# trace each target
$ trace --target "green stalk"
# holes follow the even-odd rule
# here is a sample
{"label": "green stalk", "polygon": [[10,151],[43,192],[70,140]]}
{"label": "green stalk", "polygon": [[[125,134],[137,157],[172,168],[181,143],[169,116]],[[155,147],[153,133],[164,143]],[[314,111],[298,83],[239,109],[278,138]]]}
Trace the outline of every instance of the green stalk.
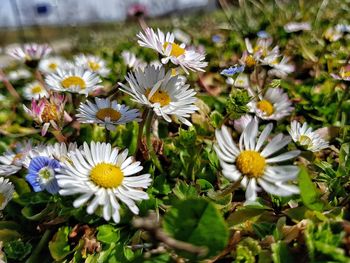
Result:
{"label": "green stalk", "polygon": [[163,172],[163,170],[156,154],[154,151],[151,139],[151,131],[152,127],[151,126],[154,115],[154,113],[151,109],[148,113],[145,123],[145,131],[147,148],[151,159],[158,169],[162,172]]}
{"label": "green stalk", "polygon": [[105,127],[105,142],[108,143],[111,141],[111,137],[110,130]]}
{"label": "green stalk", "polygon": [[139,125],[138,134],[136,149],[136,156],[139,151],[142,139],[143,132],[146,119],[148,115],[149,109],[147,108],[145,108],[142,115],[142,121],[137,125]]}
{"label": "green stalk", "polygon": [[336,111],[335,120],[333,121],[337,122],[340,116],[341,112],[342,105],[344,101],[346,101],[349,95],[350,90],[349,89],[349,85],[346,85],[346,88],[341,97],[338,103]]}
{"label": "green stalk", "polygon": [[47,229],[44,233],[40,240],[38,244],[35,248],[33,252],[29,258],[27,259],[25,263],[36,263],[40,261],[38,258],[39,255],[40,257],[41,252],[47,244],[51,235],[51,230]]}

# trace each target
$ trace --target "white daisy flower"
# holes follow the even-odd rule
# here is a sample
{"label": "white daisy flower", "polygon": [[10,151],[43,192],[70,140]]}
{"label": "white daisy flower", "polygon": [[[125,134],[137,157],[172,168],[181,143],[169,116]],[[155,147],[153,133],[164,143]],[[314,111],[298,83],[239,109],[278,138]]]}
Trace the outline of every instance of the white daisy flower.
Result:
{"label": "white daisy flower", "polygon": [[22,79],[27,79],[31,77],[31,72],[26,69],[20,69],[13,71],[9,72],[8,77],[9,80],[12,81],[16,81]]}
{"label": "white daisy flower", "polygon": [[106,63],[103,59],[97,56],[80,54],[80,55],[74,57],[74,60],[76,65],[84,68],[90,71],[98,74],[103,77],[105,77],[109,74],[110,70],[107,68]]}
{"label": "white daisy flower", "polygon": [[2,177],[0,177],[0,210],[3,210],[11,199],[12,199],[14,191],[14,187],[12,183],[9,180]]}
{"label": "white daisy flower", "polygon": [[272,69],[268,71],[268,74],[280,78],[286,78],[290,73],[294,72],[295,68],[294,66],[295,65],[289,64],[289,58],[285,57],[283,57],[281,61],[276,60],[269,64],[272,68]]}
{"label": "white daisy flower", "polygon": [[75,150],[71,155],[71,162],[65,162],[56,178],[61,189],[59,192],[62,195],[71,195],[82,194],[74,201],[73,206],[77,208],[87,203],[87,214],[93,214],[100,205],[102,208],[104,219],[108,221],[112,218],[116,224],[120,221],[120,216],[119,212],[120,206],[118,200],[126,204],[129,209],[135,214],[138,214],[139,210],[135,202],[147,199],[149,198],[147,193],[141,190],[141,188],[147,189],[151,182],[150,174],[135,175],[143,169],[139,162],[134,162],[132,157],[128,157],[128,149],[121,152],[116,148],[112,148],[111,144],[91,142],[90,148],[85,142],[82,150]]}
{"label": "white daisy flower", "polygon": [[38,66],[39,60],[48,55],[52,50],[49,46],[48,44],[27,43],[29,44],[24,44],[23,47],[17,47],[11,48],[7,51],[8,55],[9,55],[18,60],[23,62],[28,66],[32,68],[36,68]]}
{"label": "white daisy flower", "polygon": [[46,82],[49,88],[56,91],[63,92],[70,92],[74,93],[85,94],[86,96],[90,93],[97,89],[103,86],[98,85],[101,81],[100,77],[97,74],[79,67],[63,69],[59,68],[56,73],[49,74],[46,78]]}
{"label": "white daisy flower", "polygon": [[58,68],[62,67],[66,62],[62,57],[57,56],[55,57],[50,57],[42,59],[39,64],[39,70],[44,73],[47,74],[54,73],[56,72]]}
{"label": "white daisy flower", "polygon": [[69,153],[77,149],[77,144],[75,143],[69,143],[68,145],[65,143],[60,143],[56,142],[58,143],[45,145],[43,144],[39,145],[31,149],[26,156],[23,162],[23,166],[27,168],[28,168],[32,159],[39,156],[44,157],[52,158],[62,163],[66,160],[69,160]]}
{"label": "white daisy flower", "polygon": [[239,119],[235,120],[234,121],[234,126],[235,130],[239,133],[242,133],[247,126],[253,119],[253,118],[250,114],[246,114],[242,116]]}
{"label": "white daisy flower", "polygon": [[32,147],[32,145],[31,141],[28,142],[24,144],[20,143],[19,142],[16,146],[15,150],[13,151],[9,149],[1,156],[0,157],[0,176],[8,176],[16,173],[21,170],[26,157]]}
{"label": "white daisy flower", "polygon": [[249,76],[246,74],[242,73],[238,75],[233,84],[236,87],[246,88],[249,87]]}
{"label": "white daisy flower", "polygon": [[163,56],[165,57],[161,59],[163,64],[167,64],[170,60],[174,64],[182,67],[184,71],[188,74],[188,70],[197,71],[204,71],[204,68],[209,64],[204,61],[205,55],[197,52],[193,50],[189,50],[184,43],[179,45],[174,42],[174,34],[169,32],[165,35],[162,31],[158,29],[156,34],[152,28],[147,28],[144,33],[140,32],[137,36],[139,38],[138,42],[140,46],[150,48],[155,50]]}
{"label": "white daisy flower", "polygon": [[100,98],[95,98],[95,103],[88,101],[85,103],[81,103],[78,111],[80,113],[76,115],[78,119],[77,120],[82,123],[96,123],[102,126],[104,126],[109,130],[115,130],[117,125],[125,124],[129,122],[136,121],[141,121],[139,111],[136,109],[129,109],[129,107],[125,105],[118,104],[117,100],[111,101],[107,97],[106,99]]}
{"label": "white daisy flower", "polygon": [[184,83],[184,79],[177,75],[173,77],[171,69],[166,75],[164,67],[158,68],[151,66],[147,66],[143,71],[140,69],[135,70],[134,73],[129,73],[126,79],[129,85],[126,85],[119,83],[122,87],[120,90],[132,96],[133,100],[150,108],[159,116],[163,117],[166,121],[171,122],[169,115],[174,115],[184,124],[189,126],[193,125],[185,118],[187,118],[198,109],[194,104],[197,100],[195,96],[196,92]]}
{"label": "white daisy flower", "polygon": [[310,31],[311,29],[311,24],[308,22],[290,22],[284,25],[284,30],[288,33],[292,33],[302,31]]}
{"label": "white daisy flower", "polygon": [[245,129],[240,137],[238,147],[234,142],[227,127],[223,126],[215,131],[217,143],[214,148],[219,158],[223,174],[229,181],[237,181],[241,179],[241,185],[246,188],[246,199],[253,202],[257,197],[257,192],[261,190],[258,184],[267,192],[274,195],[283,196],[287,196],[299,193],[298,187],[288,182],[296,179],[299,171],[298,167],[293,165],[281,165],[279,166],[271,164],[287,161],[301,154],[299,150],[283,153],[273,157],[274,154],[290,143],[291,138],[282,134],[278,134],[267,143],[266,146],[263,146],[271,132],[273,127],[271,123],[266,126],[258,137],[258,121],[252,120]]}
{"label": "white daisy flower", "polygon": [[[292,104],[287,95],[281,88],[269,88],[264,95],[258,94],[259,100],[254,100],[248,103],[249,108],[250,106],[250,111],[255,113],[259,118],[266,120],[279,120],[285,117],[290,115],[294,108],[291,106]],[[249,88],[250,95],[255,96],[254,92]]]}
{"label": "white daisy flower", "polygon": [[140,68],[144,69],[147,65],[147,63],[140,59],[136,57],[137,56],[133,53],[125,50],[121,54],[122,57],[124,62],[129,68],[134,69]]}
{"label": "white daisy flower", "polygon": [[298,144],[307,150],[314,152],[317,152],[328,147],[328,142],[323,139],[317,132],[313,132],[312,128],[308,126],[306,122],[302,125],[298,122],[294,120],[291,124],[291,126],[289,132],[294,142]]}
{"label": "white daisy flower", "polygon": [[49,95],[45,88],[40,82],[36,81],[34,81],[34,82],[26,84],[23,91],[24,91],[24,96],[27,100],[31,100],[33,99],[37,100],[40,98],[45,97],[49,97]]}

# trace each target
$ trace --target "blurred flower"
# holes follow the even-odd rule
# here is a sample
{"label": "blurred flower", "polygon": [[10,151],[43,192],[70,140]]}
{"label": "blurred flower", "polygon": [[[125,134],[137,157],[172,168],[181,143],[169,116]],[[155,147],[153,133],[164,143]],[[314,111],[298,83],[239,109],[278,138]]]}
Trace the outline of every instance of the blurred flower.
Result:
{"label": "blurred flower", "polygon": [[191,41],[191,39],[190,35],[189,35],[180,29],[175,29],[174,28],[173,33],[175,37],[175,39],[176,39],[181,42],[187,44],[185,45],[189,45]]}
{"label": "blurred flower", "polygon": [[[259,100],[254,100],[248,103],[249,108],[250,106],[250,111],[255,113],[259,118],[266,120],[279,120],[291,114],[294,108],[291,106],[292,104],[287,95],[281,88],[269,88],[264,95],[258,94]],[[252,96],[256,97],[253,91],[249,90]]]}
{"label": "blurred flower", "polygon": [[39,70],[44,73],[47,74],[54,73],[56,72],[58,68],[62,67],[66,62],[62,57],[56,56],[57,57],[52,57],[44,58],[40,61],[39,66]]}
{"label": "blurred flower", "polygon": [[24,144],[20,143],[17,143],[14,152],[10,149],[5,152],[1,157],[0,155],[0,176],[8,176],[16,173],[21,170],[25,159],[32,147],[32,145],[31,141],[28,142]]}
{"label": "blurred flower", "polygon": [[121,55],[125,64],[130,68],[132,69],[136,69],[139,68],[144,69],[147,65],[147,63],[140,59],[138,59],[134,53],[127,51],[123,51]]}
{"label": "blurred flower", "polygon": [[12,199],[14,191],[14,187],[12,183],[9,180],[2,177],[0,177],[0,210],[2,210],[7,206],[8,202]]}
{"label": "blurred flower", "polygon": [[133,157],[127,158],[128,154],[127,149],[120,153],[117,148],[112,148],[111,144],[91,142],[90,147],[85,141],[83,149],[74,151],[71,156],[72,162],[65,162],[60,172],[56,177],[61,190],[58,192],[62,195],[81,195],[73,202],[73,206],[77,208],[88,202],[87,213],[90,214],[94,213],[98,206],[102,206],[103,214],[103,218],[108,221],[112,218],[115,223],[119,223],[120,219],[119,211],[120,207],[118,199],[125,204],[134,214],[138,214],[139,210],[135,202],[148,199],[148,194],[142,190],[147,188],[151,183],[150,174],[135,175],[143,169],[139,162],[133,161]]}
{"label": "blurred flower", "polygon": [[325,31],[325,32],[323,36],[326,40],[330,42],[334,42],[337,41],[343,37],[343,33],[340,31],[338,31],[338,30],[331,27],[329,28]]}
{"label": "blurred flower", "polygon": [[205,61],[204,63],[205,55],[197,52],[193,50],[189,50],[186,48],[186,44],[183,43],[179,45],[174,42],[174,34],[168,32],[165,36],[163,32],[158,29],[156,34],[153,29],[147,28],[144,33],[141,32],[137,35],[139,39],[138,42],[140,46],[150,48],[155,50],[163,56],[165,57],[161,59],[163,64],[167,64],[170,60],[174,64],[182,67],[188,75],[188,69],[194,71],[204,71],[204,68],[209,64]]}
{"label": "blurred flower", "polygon": [[312,128],[308,126],[306,122],[302,125],[298,122],[297,121],[293,121],[290,128],[289,132],[294,142],[295,142],[307,150],[314,152],[317,152],[328,147],[328,142],[325,141],[317,132],[313,132]]}
{"label": "blurred flower", "polygon": [[267,72],[269,73],[267,74],[281,78],[286,78],[290,73],[294,72],[295,68],[294,65],[290,64],[289,63],[289,58],[285,57],[283,57],[281,61],[278,62],[278,60],[272,61],[272,63],[268,64],[273,68]]}
{"label": "blurred flower", "polygon": [[133,73],[129,73],[126,79],[129,85],[126,85],[119,83],[122,87],[120,90],[132,96],[133,100],[150,108],[159,116],[163,117],[166,121],[171,122],[169,115],[174,115],[184,124],[189,126],[193,125],[185,118],[187,118],[198,109],[194,104],[196,102],[195,91],[189,88],[189,85],[185,84],[182,78],[177,75],[172,77],[172,71],[169,70],[166,75],[164,67],[158,68],[151,66],[147,66],[143,71],[140,69],[136,69]]}
{"label": "blurred flower", "polygon": [[95,103],[88,101],[85,103],[81,103],[76,116],[78,121],[82,123],[96,123],[102,126],[104,126],[109,130],[115,130],[117,125],[125,124],[129,122],[136,121],[141,121],[139,111],[135,109],[129,109],[129,107],[125,105],[118,104],[117,100],[111,101],[109,99],[95,98]]}
{"label": "blurred flower", "polygon": [[270,38],[271,36],[269,33],[263,30],[261,32],[260,30],[257,34],[258,37],[264,39]]}
{"label": "blurred flower", "polygon": [[238,64],[235,65],[230,67],[226,69],[222,70],[220,74],[227,76],[231,76],[230,77],[236,74],[242,73],[244,70],[244,65],[236,65]]}
{"label": "blurred flower", "polygon": [[235,130],[239,133],[242,133],[247,126],[253,119],[252,115],[246,114],[235,120],[234,121],[234,126]]}
{"label": "blurred flower", "polygon": [[42,129],[41,133],[43,137],[46,133],[50,125],[57,130],[61,130],[64,121],[65,113],[64,109],[66,101],[66,98],[62,95],[56,94],[52,94],[48,99],[44,97],[38,100],[32,100],[31,109],[28,109],[24,104],[24,109],[26,113],[30,115],[38,124],[42,125]]}
{"label": "blurred flower", "polygon": [[350,64],[348,65],[346,65],[340,68],[339,74],[337,74],[331,73],[330,75],[335,79],[339,80],[350,81]]}
{"label": "blurred flower", "polygon": [[244,73],[240,74],[239,74],[235,80],[233,85],[236,87],[246,88],[249,87],[249,76],[246,74],[242,74]]}
{"label": "blurred flower", "polygon": [[302,23],[294,22],[290,22],[284,25],[284,30],[288,33],[290,33],[302,31],[310,31],[311,29],[311,24],[308,22],[300,22]]}
{"label": "blurred flower", "polygon": [[238,181],[242,177],[241,185],[246,188],[246,200],[253,201],[257,198],[257,192],[261,190],[258,186],[258,184],[267,192],[274,195],[283,196],[287,196],[299,193],[299,188],[295,185],[287,183],[296,179],[299,171],[298,166],[288,165],[273,166],[270,164],[282,162],[294,158],[301,153],[297,150],[280,154],[274,157],[270,157],[279,151],[291,142],[291,138],[282,134],[277,135],[262,149],[264,142],[268,139],[273,127],[272,123],[267,125],[258,138],[258,121],[252,120],[244,130],[240,137],[239,143],[239,147],[236,146],[226,126],[222,126],[222,128],[215,131],[217,143],[214,148],[219,158],[220,163],[223,169],[222,173],[229,181]]}
{"label": "blurred flower", "polygon": [[39,82],[38,81],[34,81],[34,82],[26,84],[24,88],[24,96],[27,100],[31,100],[33,99],[37,100],[40,98],[45,97],[49,97],[49,95],[44,86]]}
{"label": "blurred flower", "polygon": [[37,67],[40,60],[49,54],[52,50],[49,46],[48,44],[27,43],[29,44],[24,44],[23,47],[17,47],[11,48],[7,51],[8,55],[9,55],[20,61],[24,62],[27,66],[31,68],[35,68]]}
{"label": "blurred flower", "polygon": [[216,34],[212,36],[212,42],[217,43],[215,44],[219,44],[223,42],[223,40],[224,40],[222,35]]}
{"label": "blurred flower", "polygon": [[130,4],[127,8],[127,12],[128,16],[133,17],[147,16],[147,8],[144,4],[140,3],[132,3],[134,4]]}
{"label": "blurred flower", "polygon": [[346,24],[337,24],[335,27],[336,31],[343,33],[350,33],[350,25]]}
{"label": "blurred flower", "polygon": [[16,81],[20,79],[26,79],[31,77],[31,73],[26,69],[17,69],[19,70],[11,71],[7,76],[10,81]]}
{"label": "blurred flower", "polygon": [[97,56],[80,54],[80,55],[74,57],[75,64],[79,67],[81,67],[85,69],[98,74],[103,77],[105,77],[109,74],[110,70],[106,67],[106,62],[101,58]]}
{"label": "blurred flower", "polygon": [[50,89],[60,92],[70,92],[74,93],[85,94],[86,96],[90,93],[97,89],[103,87],[97,84],[102,82],[100,78],[97,74],[80,67],[76,67],[72,68],[65,68],[63,69],[59,68],[56,73],[48,74],[45,80]]}
{"label": "blurred flower", "polygon": [[47,157],[39,156],[33,158],[30,163],[28,169],[28,174],[26,175],[26,179],[30,184],[35,192],[37,192],[45,190],[52,194],[58,193],[59,187],[58,188],[56,177],[55,179],[56,169],[61,167],[58,161]]}

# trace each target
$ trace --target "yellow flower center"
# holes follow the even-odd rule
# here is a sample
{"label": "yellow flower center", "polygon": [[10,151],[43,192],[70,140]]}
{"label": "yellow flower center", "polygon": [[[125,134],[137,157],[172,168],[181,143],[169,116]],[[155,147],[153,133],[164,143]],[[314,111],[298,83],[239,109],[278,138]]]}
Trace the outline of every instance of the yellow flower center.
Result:
{"label": "yellow flower center", "polygon": [[241,152],[236,159],[236,166],[241,173],[246,176],[251,177],[257,178],[261,177],[264,173],[265,166],[266,162],[264,157],[261,156],[258,152],[250,150],[246,150]]}
{"label": "yellow flower center", "polygon": [[44,109],[41,115],[41,119],[46,123],[50,122],[52,120],[56,121],[57,119],[58,121],[58,116],[57,109],[56,105],[50,103],[46,103],[46,106],[45,104]]}
{"label": "yellow flower center", "polygon": [[268,101],[266,100],[262,100],[257,103],[258,110],[259,109],[265,113],[269,116],[273,114],[275,110],[274,111],[274,106]]}
{"label": "yellow flower center", "polygon": [[6,199],[4,194],[0,193],[0,207],[3,205]]}
{"label": "yellow flower center", "polygon": [[49,70],[55,71],[57,69],[58,65],[55,63],[51,63],[47,66],[51,69]]}
{"label": "yellow flower center", "polygon": [[98,71],[100,69],[100,65],[97,63],[93,61],[88,61],[88,65],[91,70],[94,71]]}
{"label": "yellow flower center", "polygon": [[[162,107],[170,104],[171,100],[171,99],[167,92],[159,89],[152,95],[152,97],[148,100],[152,103],[159,103]],[[145,94],[147,98],[150,93],[151,89],[149,88],[148,88],[145,93]]]}
{"label": "yellow flower center", "polygon": [[105,163],[101,163],[99,164],[98,164],[92,169],[90,174],[90,178],[95,184],[104,188],[114,188],[119,186],[122,182],[124,177],[123,173],[119,167],[115,165]]}
{"label": "yellow flower center", "polygon": [[61,81],[62,86],[67,89],[73,86],[78,86],[82,89],[84,89],[86,88],[86,84],[84,80],[81,77],[77,76],[70,76]]}
{"label": "yellow flower center", "polygon": [[176,76],[177,74],[177,70],[174,68],[172,68],[171,71],[171,76]]}
{"label": "yellow flower center", "polygon": [[252,55],[248,55],[245,60],[245,63],[247,67],[251,68],[255,66],[256,65],[256,61]]}
{"label": "yellow flower center", "polygon": [[185,53],[185,49],[181,47],[175,43],[173,43],[165,42],[163,46],[165,50],[168,46],[169,45],[171,45],[171,51],[170,55],[173,56],[178,57],[184,54]]}
{"label": "yellow flower center", "polygon": [[301,135],[299,138],[299,141],[300,145],[304,145],[311,146],[312,141],[309,137],[305,135]]}
{"label": "yellow flower center", "polygon": [[32,90],[31,90],[33,94],[39,94],[42,90],[43,89],[41,85],[34,85],[36,86],[32,87]]}
{"label": "yellow flower center", "polygon": [[340,75],[343,79],[344,78],[350,77],[350,70],[349,70],[342,68],[340,71]]}
{"label": "yellow flower center", "polygon": [[99,119],[104,121],[106,117],[107,118],[110,118],[111,121],[118,121],[120,119],[121,115],[119,112],[111,108],[103,108],[99,110],[98,110],[96,114],[96,117]]}

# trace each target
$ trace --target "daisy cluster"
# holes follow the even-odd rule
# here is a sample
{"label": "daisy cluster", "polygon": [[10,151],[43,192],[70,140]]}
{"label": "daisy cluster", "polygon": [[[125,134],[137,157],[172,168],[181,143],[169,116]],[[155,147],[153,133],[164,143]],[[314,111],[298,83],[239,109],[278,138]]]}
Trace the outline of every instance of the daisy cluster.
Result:
{"label": "daisy cluster", "polygon": [[[169,122],[176,121],[191,127],[190,116],[197,110],[195,92],[186,81],[186,76],[180,75],[181,71],[189,75],[189,71],[203,71],[207,64],[204,60],[205,55],[189,48],[184,44],[177,44],[172,33],[165,34],[159,30],[155,34],[153,29],[147,28],[144,33],[137,34],[140,46],[153,49],[164,57],[159,61],[154,61],[149,64],[143,62],[133,54],[125,51],[122,55],[126,65],[133,70],[126,75],[126,83],[119,83],[121,91],[129,95],[133,101],[141,106],[142,115],[139,109],[133,109],[109,97],[96,97],[104,87],[100,85],[102,78],[111,73],[103,59],[92,55],[79,55],[68,61],[58,56],[47,57],[49,50],[47,45],[30,44],[33,48],[18,49],[8,53],[19,60],[36,60],[33,66],[38,76],[38,80],[25,86],[24,97],[33,100],[30,107],[24,106],[24,110],[41,129],[42,137],[51,132],[61,143],[35,145],[30,142],[23,145],[18,145],[15,151],[10,150],[0,157],[0,176],[11,176],[25,169],[27,174],[25,178],[35,192],[45,191],[53,195],[73,195],[78,196],[72,204],[76,208],[86,205],[88,214],[100,213],[107,222],[112,219],[117,224],[120,220],[120,201],[136,215],[139,211],[137,202],[148,199],[148,194],[143,190],[148,188],[152,181],[149,173],[139,174],[142,170],[141,162],[135,160],[134,156],[129,156],[127,149],[123,150],[112,146],[107,135],[111,131],[115,131],[117,126],[133,122],[140,122],[139,137],[142,138],[143,126],[149,126],[155,115]],[[105,128],[107,142],[85,142],[79,147],[74,143],[66,143],[67,139],[62,132],[74,119],[81,124],[96,124]],[[87,99],[78,106],[75,116],[71,117],[66,110],[67,104],[79,98],[76,94],[82,94],[93,99]],[[9,181],[4,179],[2,208],[10,199]],[[150,151],[152,146],[148,145]]]}

